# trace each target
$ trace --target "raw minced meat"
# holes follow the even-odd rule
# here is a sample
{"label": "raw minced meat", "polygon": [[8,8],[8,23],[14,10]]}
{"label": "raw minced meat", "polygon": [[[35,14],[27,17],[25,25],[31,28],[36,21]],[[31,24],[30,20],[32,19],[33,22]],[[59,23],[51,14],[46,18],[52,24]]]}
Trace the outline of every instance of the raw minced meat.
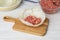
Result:
{"label": "raw minced meat", "polygon": [[40,3],[43,9],[46,13],[54,13],[59,9],[60,5],[60,0],[41,0]]}
{"label": "raw minced meat", "polygon": [[27,16],[24,20],[34,25],[39,24],[41,21],[41,19],[39,18],[34,17],[36,16]]}

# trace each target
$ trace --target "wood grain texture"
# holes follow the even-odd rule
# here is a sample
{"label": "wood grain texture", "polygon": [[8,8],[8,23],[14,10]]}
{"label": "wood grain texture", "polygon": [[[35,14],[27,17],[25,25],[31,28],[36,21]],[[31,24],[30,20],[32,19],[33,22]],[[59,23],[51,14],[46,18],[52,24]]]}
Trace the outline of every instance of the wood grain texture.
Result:
{"label": "wood grain texture", "polygon": [[49,22],[50,21],[46,18],[45,22],[40,26],[38,27],[30,27],[23,24],[19,19],[16,19],[8,17],[3,19],[6,21],[11,22],[15,22],[14,27],[13,25],[13,30],[19,31],[32,34],[40,36],[44,36],[46,34]]}

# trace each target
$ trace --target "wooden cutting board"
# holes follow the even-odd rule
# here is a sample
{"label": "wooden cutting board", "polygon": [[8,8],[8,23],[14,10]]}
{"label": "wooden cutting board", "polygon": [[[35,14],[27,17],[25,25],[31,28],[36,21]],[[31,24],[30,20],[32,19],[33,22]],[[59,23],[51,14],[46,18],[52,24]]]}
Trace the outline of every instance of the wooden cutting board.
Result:
{"label": "wooden cutting board", "polygon": [[46,34],[49,22],[50,21],[46,18],[45,22],[40,26],[38,27],[33,28],[35,27],[30,27],[23,24],[19,19],[10,17],[9,16],[5,16],[4,19],[6,21],[10,22],[14,22],[15,23],[13,27],[14,30],[19,31],[20,31],[32,34],[40,36],[44,36]]}

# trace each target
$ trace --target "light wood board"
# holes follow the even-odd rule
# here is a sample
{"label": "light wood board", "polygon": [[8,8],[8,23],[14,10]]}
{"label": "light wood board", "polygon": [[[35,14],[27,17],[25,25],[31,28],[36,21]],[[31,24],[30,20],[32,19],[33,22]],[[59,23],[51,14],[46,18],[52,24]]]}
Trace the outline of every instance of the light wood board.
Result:
{"label": "light wood board", "polygon": [[29,33],[34,35],[43,36],[46,34],[49,22],[50,21],[46,18],[45,22],[40,26],[38,27],[33,28],[35,27],[30,27],[23,24],[19,19],[6,16],[5,15],[4,20],[10,22],[14,22],[15,23],[13,27],[13,31],[14,30],[22,32]]}

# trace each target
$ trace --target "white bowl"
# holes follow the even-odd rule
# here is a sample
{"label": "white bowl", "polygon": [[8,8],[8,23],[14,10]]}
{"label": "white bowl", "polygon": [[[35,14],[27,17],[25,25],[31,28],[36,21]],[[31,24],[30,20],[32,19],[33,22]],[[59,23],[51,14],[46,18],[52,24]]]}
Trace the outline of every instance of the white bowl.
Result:
{"label": "white bowl", "polygon": [[[35,7],[27,9],[24,9],[26,10],[22,13],[21,14],[20,16],[19,14],[19,18],[22,23],[29,26],[37,27],[41,25],[42,25],[45,20],[46,16],[45,18],[45,14],[42,10],[40,6],[35,6]],[[28,16],[30,16],[31,15],[42,19],[40,23],[36,25],[34,25],[30,23],[25,21],[24,19]]]}
{"label": "white bowl", "polygon": [[10,10],[15,8],[20,4],[22,0],[0,0],[0,10]]}

